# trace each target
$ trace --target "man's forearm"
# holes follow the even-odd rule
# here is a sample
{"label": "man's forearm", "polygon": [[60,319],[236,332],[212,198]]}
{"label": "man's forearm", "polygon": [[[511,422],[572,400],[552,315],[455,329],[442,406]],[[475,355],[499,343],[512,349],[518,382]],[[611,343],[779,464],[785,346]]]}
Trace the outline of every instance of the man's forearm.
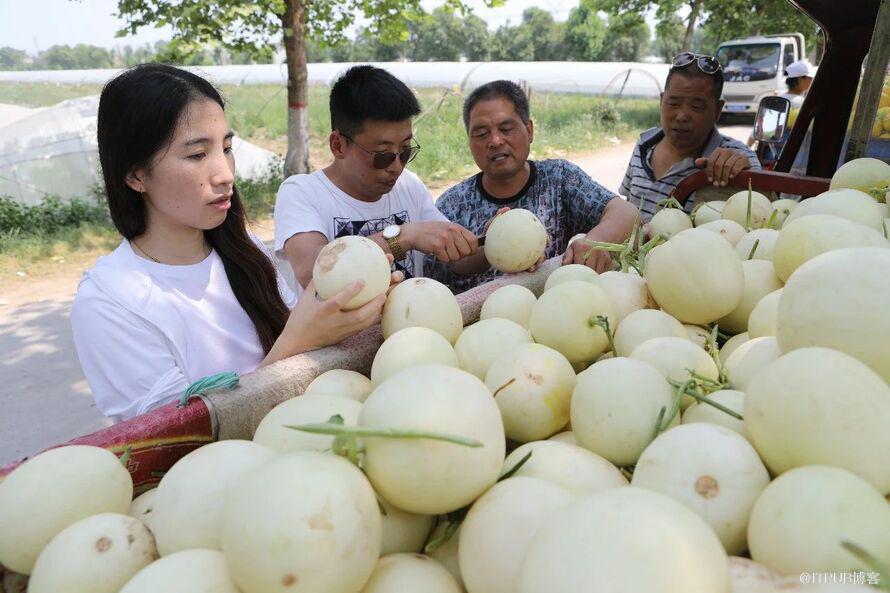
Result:
{"label": "man's forearm", "polygon": [[481,273],[486,271],[491,267],[485,255],[484,248],[480,248],[477,252],[471,255],[454,262],[450,262],[449,265],[452,271],[458,274],[465,275],[472,275]]}
{"label": "man's forearm", "polygon": [[635,222],[637,209],[628,202],[616,196],[607,204],[599,223],[587,233],[587,238],[603,242],[622,243],[631,235]]}

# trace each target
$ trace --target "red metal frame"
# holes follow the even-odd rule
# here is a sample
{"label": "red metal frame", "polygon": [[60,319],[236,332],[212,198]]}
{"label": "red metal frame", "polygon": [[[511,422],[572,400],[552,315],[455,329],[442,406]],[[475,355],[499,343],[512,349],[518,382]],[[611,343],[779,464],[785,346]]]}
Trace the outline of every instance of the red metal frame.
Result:
{"label": "red metal frame", "polygon": [[[821,177],[803,176],[798,176],[788,173],[773,171],[751,171],[747,170],[740,173],[730,180],[729,186],[747,190],[750,181],[753,189],[763,192],[768,191],[799,195],[805,198],[814,196],[829,190],[830,179]],[[683,204],[694,191],[711,185],[706,171],[702,170],[686,178],[679,183],[671,195]]]}
{"label": "red metal frame", "polygon": [[[179,409],[175,403],[167,405],[132,419],[70,441],[63,445],[90,445],[105,448],[120,456],[130,446],[131,452],[127,467],[133,480],[135,493],[139,494],[157,484],[163,472],[168,471],[176,461],[193,450],[215,440],[214,424],[209,408],[201,398],[193,398],[186,407]],[[0,480],[25,461],[21,460],[0,468]]]}

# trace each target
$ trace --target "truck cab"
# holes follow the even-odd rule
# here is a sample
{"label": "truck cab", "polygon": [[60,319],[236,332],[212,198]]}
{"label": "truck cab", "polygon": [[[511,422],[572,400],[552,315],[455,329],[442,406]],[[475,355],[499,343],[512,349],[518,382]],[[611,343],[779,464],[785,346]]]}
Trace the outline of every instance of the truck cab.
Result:
{"label": "truck cab", "polygon": [[725,102],[724,112],[732,114],[756,114],[760,100],[766,96],[781,94],[786,91],[784,70],[789,65],[805,56],[804,37],[799,33],[752,37],[724,42],[719,46],[715,57],[723,67],[724,79],[723,98]]}

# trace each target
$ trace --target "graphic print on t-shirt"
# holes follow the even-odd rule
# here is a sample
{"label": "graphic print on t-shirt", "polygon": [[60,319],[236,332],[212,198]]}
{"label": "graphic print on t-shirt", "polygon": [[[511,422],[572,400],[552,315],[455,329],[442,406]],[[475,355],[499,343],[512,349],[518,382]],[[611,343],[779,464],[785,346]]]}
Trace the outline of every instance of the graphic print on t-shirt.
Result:
{"label": "graphic print on t-shirt", "polygon": [[[411,221],[407,209],[384,218],[364,220],[355,220],[347,218],[337,217],[333,218],[336,231],[335,238],[351,235],[366,237],[379,232],[391,225],[401,225]],[[407,252],[405,258],[394,262],[392,267],[393,271],[401,271],[406,279],[413,277],[413,251]]]}

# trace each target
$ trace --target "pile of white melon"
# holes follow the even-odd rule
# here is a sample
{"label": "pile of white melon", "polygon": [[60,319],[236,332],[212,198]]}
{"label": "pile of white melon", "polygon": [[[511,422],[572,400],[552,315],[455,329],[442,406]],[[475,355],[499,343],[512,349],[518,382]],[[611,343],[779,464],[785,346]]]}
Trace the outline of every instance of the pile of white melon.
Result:
{"label": "pile of white melon", "polygon": [[[567,265],[552,272],[540,297],[518,285],[500,287],[485,300],[479,321],[464,328],[457,300],[446,287],[430,279],[408,279],[389,292],[382,322],[384,341],[367,376],[341,369],[322,374],[298,397],[277,405],[260,423],[252,441],[223,441],[201,447],[175,464],[155,488],[132,501],[131,479],[112,453],[91,447],[61,447],[28,460],[0,484],[0,564],[31,577],[29,593],[361,593],[689,593],[868,592],[890,562],[890,285],[890,245],[883,235],[883,205],[857,190],[835,189],[805,202],[761,205],[759,198],[727,201],[721,218],[677,232],[645,258],[642,271],[597,273],[583,266]],[[337,436],[291,428],[321,423],[345,433]],[[835,575],[832,585],[801,584],[802,572],[813,582]],[[348,283],[370,268],[358,266],[341,281]],[[714,323],[726,343],[716,351]],[[779,228],[742,228],[767,222]]]}

